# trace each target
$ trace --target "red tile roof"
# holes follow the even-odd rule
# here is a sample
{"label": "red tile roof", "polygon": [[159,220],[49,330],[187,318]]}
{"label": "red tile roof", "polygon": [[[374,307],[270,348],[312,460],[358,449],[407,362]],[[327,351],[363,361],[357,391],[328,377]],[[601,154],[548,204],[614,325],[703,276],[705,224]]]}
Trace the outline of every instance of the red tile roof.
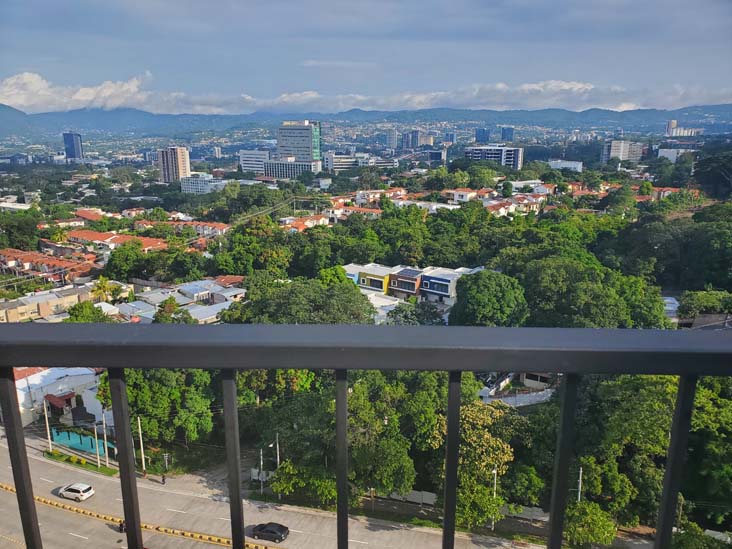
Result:
{"label": "red tile roof", "polygon": [[13,369],[14,380],[16,381],[22,380],[35,374],[43,371],[49,369],[45,367],[18,367]]}

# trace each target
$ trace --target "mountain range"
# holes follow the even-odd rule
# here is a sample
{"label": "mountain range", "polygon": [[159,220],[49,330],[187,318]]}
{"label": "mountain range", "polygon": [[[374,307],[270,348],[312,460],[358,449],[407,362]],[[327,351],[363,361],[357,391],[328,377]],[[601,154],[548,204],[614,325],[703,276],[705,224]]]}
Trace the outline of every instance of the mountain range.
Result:
{"label": "mountain range", "polygon": [[71,130],[83,133],[97,133],[110,135],[177,136],[204,131],[220,132],[255,125],[271,125],[287,119],[314,119],[323,121],[360,123],[391,122],[402,124],[443,121],[450,122],[475,122],[490,125],[533,125],[556,129],[611,129],[622,128],[627,131],[661,132],[667,120],[676,119],[681,127],[703,127],[707,133],[721,133],[732,132],[732,104],[695,106],[674,110],[644,109],[620,111],[593,109],[578,112],[562,109],[518,110],[481,110],[438,108],[418,110],[384,111],[370,111],[355,109],[337,113],[275,113],[261,112],[233,115],[173,114],[156,114],[140,110],[127,108],[109,110],[97,109],[83,109],[59,112],[29,114],[0,103],[0,137],[17,136],[34,137],[58,135],[62,132]]}

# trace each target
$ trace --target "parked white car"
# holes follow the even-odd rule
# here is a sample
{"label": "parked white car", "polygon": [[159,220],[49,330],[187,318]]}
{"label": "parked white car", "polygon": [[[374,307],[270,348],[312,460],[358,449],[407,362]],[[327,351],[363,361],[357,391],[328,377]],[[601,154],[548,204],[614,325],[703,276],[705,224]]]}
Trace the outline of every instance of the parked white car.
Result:
{"label": "parked white car", "polygon": [[83,501],[94,495],[94,490],[90,485],[81,483],[76,483],[68,485],[62,487],[59,492],[60,497],[74,500],[77,502]]}

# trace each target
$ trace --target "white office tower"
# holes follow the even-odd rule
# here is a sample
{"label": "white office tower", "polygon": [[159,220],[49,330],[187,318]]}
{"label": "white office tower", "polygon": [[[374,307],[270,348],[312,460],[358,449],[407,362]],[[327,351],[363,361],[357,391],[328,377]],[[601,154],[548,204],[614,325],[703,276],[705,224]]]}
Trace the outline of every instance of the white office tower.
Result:
{"label": "white office tower", "polygon": [[264,162],[271,160],[271,154],[269,150],[239,150],[239,162],[242,172],[253,172],[257,174],[264,174],[265,171],[264,166]]}

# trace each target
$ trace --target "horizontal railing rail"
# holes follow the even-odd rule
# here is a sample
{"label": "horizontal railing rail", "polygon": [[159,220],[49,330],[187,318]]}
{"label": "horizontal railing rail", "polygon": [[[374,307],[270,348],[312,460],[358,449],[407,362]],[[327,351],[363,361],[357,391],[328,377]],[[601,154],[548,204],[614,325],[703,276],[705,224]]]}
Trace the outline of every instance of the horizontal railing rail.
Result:
{"label": "horizontal railing rail", "polygon": [[220,325],[216,326],[148,325],[8,324],[0,327],[0,366],[128,367],[133,368],[267,369],[272,368],[419,370],[483,370],[524,372],[537,370],[561,373],[605,373],[731,375],[732,337],[723,332],[541,328],[436,327],[337,325]]}
{"label": "horizontal railing rail", "polygon": [[663,374],[680,376],[655,541],[656,549],[670,547],[698,375],[732,376],[732,339],[727,332],[524,328],[328,326],[236,325],[215,326],[36,324],[10,324],[0,327],[0,398],[26,544],[31,549],[42,548],[12,368],[24,366],[103,367],[108,369],[113,412],[119,438],[117,442],[128,548],[143,549],[124,368],[194,368],[223,370],[222,383],[233,547],[244,547],[244,521],[242,505],[235,370],[289,368],[336,370],[336,430],[337,548],[348,547],[348,512],[347,369],[407,370],[440,370],[449,372],[446,459],[444,494],[443,548],[454,548],[459,440],[460,372],[474,370],[563,373],[561,405],[552,491],[548,548],[561,548],[578,388],[582,374]]}

